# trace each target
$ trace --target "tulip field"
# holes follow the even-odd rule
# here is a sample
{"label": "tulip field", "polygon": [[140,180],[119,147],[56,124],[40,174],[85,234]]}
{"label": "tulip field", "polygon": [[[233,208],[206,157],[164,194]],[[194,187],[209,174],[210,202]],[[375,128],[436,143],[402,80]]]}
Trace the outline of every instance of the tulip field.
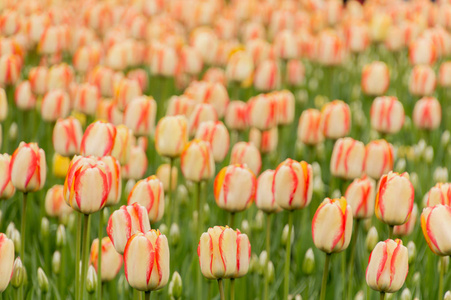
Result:
{"label": "tulip field", "polygon": [[215,300],[324,299],[451,299],[451,186],[449,171],[451,161],[451,1],[351,0],[9,0],[0,2],[0,299],[134,299],[210,299]]}

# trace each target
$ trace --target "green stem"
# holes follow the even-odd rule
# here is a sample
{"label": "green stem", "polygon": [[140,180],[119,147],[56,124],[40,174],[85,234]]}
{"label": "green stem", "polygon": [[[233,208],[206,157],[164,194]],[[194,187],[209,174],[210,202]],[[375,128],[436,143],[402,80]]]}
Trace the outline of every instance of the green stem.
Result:
{"label": "green stem", "polygon": [[82,215],[81,213],[77,213],[77,222],[76,243],[76,252],[75,273],[76,271],[75,278],[75,299],[78,300],[79,298],[80,275],[80,260],[81,242],[82,222]]}
{"label": "green stem", "polygon": [[146,291],[145,294],[145,300],[150,300],[151,291]]}
{"label": "green stem", "polygon": [[329,267],[331,254],[327,253],[326,252],[326,257],[325,261],[323,274],[321,287],[320,300],[325,300],[326,294],[326,288],[328,275],[329,271]]}
{"label": "green stem", "polygon": [[[21,241],[20,252],[20,256],[24,265],[25,265],[25,245],[26,225],[26,215],[27,197],[28,193],[24,191],[23,196],[22,210],[21,221]],[[24,284],[22,284],[19,289],[19,297],[22,298],[24,294]]]}
{"label": "green stem", "polygon": [[102,247],[103,227],[103,221],[104,209],[100,209],[99,221],[98,238],[99,242],[98,247],[98,252],[97,273],[97,278],[98,282],[97,283],[97,287],[98,299],[102,299],[102,279],[101,275],[102,251]]}
{"label": "green stem", "polygon": [[82,249],[82,272],[81,277],[80,292],[79,297],[80,295],[80,299],[83,299],[85,284],[87,273],[88,264],[87,261],[88,250],[86,245],[89,244],[89,232],[88,230],[90,215],[85,214],[83,218],[83,234],[82,238],[83,242]]}
{"label": "green stem", "polygon": [[235,300],[235,278],[231,278],[230,283],[230,300]]}
{"label": "green stem", "polygon": [[380,292],[380,300],[384,300],[385,298],[385,292]]}
{"label": "green stem", "polygon": [[235,216],[235,212],[231,212],[230,215],[230,219],[229,224],[230,228],[232,228],[233,230],[234,226]]}
{"label": "green stem", "polygon": [[[202,232],[202,214],[201,210],[202,206],[201,200],[202,185],[202,181],[199,181],[197,187],[197,234],[196,243],[198,239],[200,239]],[[200,269],[198,273],[197,271],[197,281],[198,299],[202,299],[202,281]]]}
{"label": "green stem", "polygon": [[168,227],[170,227],[172,223],[172,210],[176,209],[175,208],[175,203],[172,203],[172,170],[174,162],[174,158],[170,158],[170,162],[169,179],[168,201],[168,220],[169,222]]}
{"label": "green stem", "polygon": [[[348,266],[348,270],[349,274],[348,278],[351,279],[353,278],[354,266],[356,266],[356,264],[354,264],[354,259],[357,241],[359,225],[360,225],[360,219],[356,219],[356,221],[354,225],[354,230],[351,243],[351,251],[350,258]],[[348,298],[350,298],[352,294],[352,286],[353,280],[348,280],[348,289],[347,294]]]}
{"label": "green stem", "polygon": [[286,250],[286,254],[284,270],[284,295],[283,299],[285,300],[288,299],[289,287],[289,274],[290,268],[291,248],[291,236],[292,232],[293,216],[293,211],[289,211],[288,218],[288,226],[289,226],[287,239]]}
{"label": "green stem", "polygon": [[441,257],[440,271],[439,284],[438,299],[441,300],[443,299],[443,285],[445,270],[445,257]]}
{"label": "green stem", "polygon": [[[220,296],[220,300],[225,300],[224,292],[223,281],[222,279],[218,279],[218,283]],[[202,298],[197,298],[200,299]]]}
{"label": "green stem", "polygon": [[[271,214],[267,212],[266,229],[266,242],[265,240],[266,245],[267,259],[269,264],[270,258],[270,242],[271,222]],[[265,270],[264,274],[265,278],[264,287],[264,300],[267,300],[269,296],[269,275],[267,270]]]}
{"label": "green stem", "polygon": [[393,230],[394,232],[394,226],[390,225],[389,226],[389,239],[393,239],[394,235]]}

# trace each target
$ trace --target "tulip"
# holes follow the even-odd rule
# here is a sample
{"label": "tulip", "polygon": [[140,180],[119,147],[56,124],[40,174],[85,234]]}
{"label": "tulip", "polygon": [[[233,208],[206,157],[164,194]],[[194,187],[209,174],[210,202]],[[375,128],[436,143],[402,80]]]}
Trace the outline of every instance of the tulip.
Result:
{"label": "tulip", "polygon": [[312,235],[313,241],[316,247],[327,254],[340,252],[346,249],[350,243],[353,223],[353,218],[352,209],[343,196],[339,199],[334,199],[326,198],[319,206],[312,220]]}
{"label": "tulip", "polygon": [[334,31],[330,30],[325,30],[320,33],[318,37],[316,58],[319,63],[326,66],[333,66],[341,64],[344,56],[344,47],[343,42]]}
{"label": "tulip", "polygon": [[130,207],[133,203],[138,203],[146,208],[151,225],[152,224],[161,220],[164,214],[164,194],[163,183],[154,175],[137,182],[131,191],[128,197],[127,203]]}
{"label": "tulip", "polygon": [[305,80],[305,68],[301,60],[293,59],[287,62],[285,78],[287,84],[290,86],[296,87],[301,85]]}
{"label": "tulip", "polygon": [[[32,91],[30,81],[22,81],[21,83],[17,85],[14,96],[14,100],[17,107],[22,110],[30,110],[34,108],[36,103],[36,99]],[[7,107],[4,107],[2,113],[7,113]]]}
{"label": "tulip", "polygon": [[122,124],[123,125],[116,126],[116,136],[114,140],[114,145],[110,155],[118,159],[121,165],[126,165],[129,161],[132,144],[133,138],[133,133],[129,128]]}
{"label": "tulip", "polygon": [[109,172],[108,166],[103,162],[89,157],[75,156],[72,160],[65,180],[63,193],[66,203],[73,208],[73,209],[86,215],[91,214],[100,210],[104,207],[111,189],[111,183],[108,172]]}
{"label": "tulip", "polygon": [[252,58],[249,54],[244,51],[237,51],[231,55],[227,63],[226,70],[226,76],[229,81],[234,81],[242,83],[252,78],[252,74],[254,70],[254,66]]}
{"label": "tulip", "polygon": [[355,219],[364,219],[372,217],[374,213],[374,207],[376,192],[376,184],[373,179],[369,178],[364,175],[362,178],[356,178],[348,187],[345,194],[345,198],[350,206],[352,211],[352,214]]}
{"label": "tulip", "polygon": [[267,40],[260,38],[256,38],[246,41],[245,49],[253,59],[255,65],[256,64],[257,65],[262,62],[269,59],[274,59],[275,57],[274,48]]}
{"label": "tulip", "polygon": [[170,256],[168,242],[166,236],[161,234],[159,230],[151,230],[144,233],[138,232],[132,236],[127,243],[124,254],[124,268],[126,277],[128,282],[133,288],[144,291],[148,291],[160,289],[167,284],[169,277],[169,260]]}
{"label": "tulip", "polygon": [[277,89],[280,86],[281,78],[279,67],[276,61],[267,59],[269,60],[262,61],[256,68],[253,80],[254,82],[254,86],[257,91],[269,91]]}
{"label": "tulip", "polygon": [[185,147],[181,155],[181,170],[184,177],[188,180],[195,182],[199,182],[213,177],[215,172],[215,167],[213,155],[210,143],[202,140],[195,139],[188,143]]}
{"label": "tulip", "polygon": [[232,130],[244,130],[248,127],[247,114],[247,107],[246,103],[242,101],[236,100],[229,102],[225,114],[224,121],[228,128]]}
{"label": "tulip", "polygon": [[211,121],[201,122],[196,132],[195,138],[209,142],[212,148],[213,156],[216,163],[223,161],[227,154],[229,149],[229,135],[228,131],[226,127],[223,123],[219,121],[215,122]]}
{"label": "tulip", "polygon": [[172,158],[180,156],[188,140],[187,123],[185,116],[166,116],[159,120],[156,128],[155,135],[155,148],[159,155]]}
{"label": "tulip", "polygon": [[425,65],[417,65],[412,69],[409,80],[409,91],[412,95],[417,96],[429,96],[434,92],[436,84],[436,76],[433,69],[429,66]]}
{"label": "tulip", "polygon": [[263,211],[267,213],[272,213],[280,211],[281,209],[275,200],[275,196],[272,189],[273,181],[275,170],[270,170],[268,169],[261,173],[257,181],[257,186],[255,196],[255,203],[258,208]]}
{"label": "tulip", "polygon": [[341,100],[335,100],[323,106],[321,113],[321,119],[320,126],[322,129],[323,135],[327,138],[333,139],[337,139],[346,136],[349,132],[351,128],[351,112],[349,106]]}
{"label": "tulip", "polygon": [[0,86],[12,85],[16,84],[19,78],[22,65],[21,59],[18,55],[10,54],[8,55],[2,55],[0,58]]}
{"label": "tulip", "polygon": [[390,96],[381,96],[383,97],[378,97],[373,101],[370,112],[371,127],[379,132],[393,134],[398,132],[402,127],[404,123],[404,109],[402,104],[396,97]]}
{"label": "tulip", "polygon": [[[112,242],[109,237],[105,237],[102,239],[101,256],[101,282],[107,282],[112,280],[116,277],[120,270],[122,265],[122,256],[115,249]],[[92,243],[91,247],[90,260],[96,271],[98,270],[99,241],[97,238]]]}
{"label": "tulip", "polygon": [[384,62],[379,61],[375,61],[365,66],[362,72],[362,77],[361,84],[363,92],[367,95],[372,95],[377,96],[385,94],[389,86],[390,82],[390,77],[389,70],[387,66]]}
{"label": "tulip", "polygon": [[[177,182],[178,174],[177,169],[174,165],[171,172],[170,168],[171,168],[170,164],[161,164],[157,169],[156,173],[156,177],[162,182],[164,189],[165,192],[168,192],[171,187],[171,191],[175,191],[177,187]],[[171,180],[171,183],[168,181]]]}
{"label": "tulip", "polygon": [[428,207],[432,207],[439,204],[450,206],[451,200],[451,184],[447,183],[437,183],[436,185],[429,190],[427,197],[427,205]]}
{"label": "tulip", "polygon": [[441,63],[438,75],[438,81],[439,85],[446,88],[451,87],[451,62],[449,61],[448,61]]}
{"label": "tulip", "polygon": [[382,175],[386,174],[393,169],[394,161],[393,146],[385,140],[376,140],[372,141],[366,145],[365,150],[365,156],[364,165],[363,169],[365,174],[375,179],[379,179]]}
{"label": "tulip", "polygon": [[436,98],[430,97],[423,97],[415,103],[413,114],[413,121],[416,127],[420,129],[424,129],[431,130],[437,129],[440,125],[442,116],[441,107],[439,102]]}
{"label": "tulip", "polygon": [[122,175],[124,179],[133,179],[137,180],[143,177],[147,170],[148,162],[147,157],[145,151],[142,147],[138,146],[132,146],[130,152],[130,156],[129,160],[127,164],[122,166]]}
{"label": "tulip", "polygon": [[11,180],[10,166],[11,164],[11,156],[8,154],[0,154],[0,174],[2,175],[0,178],[0,199],[5,200],[10,198],[14,195],[15,191],[15,188]]}
{"label": "tulip", "polygon": [[147,232],[151,229],[147,212],[147,209],[136,202],[128,206],[123,205],[117,210],[113,212],[109,219],[107,227],[107,233],[114,247],[119,254],[123,254],[128,240],[133,235],[138,232]]}
{"label": "tulip", "polygon": [[341,177],[347,179],[352,179],[357,178],[361,176],[363,170],[363,166],[365,155],[365,147],[363,143],[359,141],[353,139],[349,137],[341,138],[336,141],[332,152],[332,156],[330,164],[330,168],[332,176]]}
{"label": "tulip", "polygon": [[246,164],[254,174],[259,174],[261,169],[262,162],[261,161],[261,156],[259,151],[254,144],[250,143],[242,142],[237,142],[233,147],[231,152],[230,165],[237,164]]}
{"label": "tulip", "polygon": [[194,81],[185,89],[184,95],[194,100],[195,103],[206,103],[211,104],[214,108],[219,118],[223,117],[229,102],[229,97],[226,89],[223,84],[214,82],[200,81]]}
{"label": "tulip", "polygon": [[146,71],[143,69],[133,69],[127,73],[127,78],[137,81],[138,81],[142,91],[146,91],[148,87],[149,79],[149,78]]}
{"label": "tulip", "polygon": [[121,112],[118,108],[117,103],[111,100],[106,99],[100,101],[97,107],[96,114],[96,118],[99,120],[105,121],[113,124],[117,126],[118,125],[123,124],[123,112]]}
{"label": "tulip", "polygon": [[181,50],[181,62],[183,71],[191,75],[195,75],[199,74],[202,70],[203,66],[203,63],[201,55],[197,49],[193,47],[189,46],[184,46]]}
{"label": "tulip", "polygon": [[437,52],[436,48],[433,43],[430,39],[424,37],[420,37],[415,40],[410,44],[409,49],[409,62],[413,65],[423,65],[421,64],[429,65],[433,65],[437,57]]}
{"label": "tulip", "polygon": [[81,145],[80,150],[81,155],[91,155],[101,157],[106,155],[110,155],[113,149],[117,132],[116,128],[113,124],[100,121],[98,121],[89,125],[86,129],[81,141]]}
{"label": "tulip", "polygon": [[277,146],[278,142],[278,131],[277,127],[275,127],[271,129],[266,131],[261,131],[255,128],[251,128],[249,132],[249,142],[259,149],[262,154],[265,153],[269,153],[275,150]]}
{"label": "tulip", "polygon": [[254,97],[250,98],[248,102],[247,113],[247,119],[251,127],[254,127],[260,130],[267,130],[274,127],[278,124],[278,115],[277,110],[279,105],[276,97],[272,97],[268,94],[261,94]]}
{"label": "tulip", "polygon": [[356,53],[360,53],[367,49],[370,44],[370,40],[368,27],[366,23],[361,21],[352,21],[349,25],[345,27],[345,38],[346,44],[350,51]]}
{"label": "tulip", "polygon": [[28,79],[33,93],[39,95],[44,95],[47,91],[47,84],[48,68],[44,66],[39,66],[31,68],[28,74]]}
{"label": "tulip", "polygon": [[153,135],[155,125],[155,121],[157,109],[157,105],[155,101],[152,97],[148,96],[142,96],[135,98],[128,103],[124,111],[124,123],[128,128],[132,129],[133,133],[137,136],[146,136]]}
{"label": "tulip", "polygon": [[117,103],[119,110],[123,111],[130,102],[136,98],[142,95],[141,88],[138,81],[125,78],[122,78],[117,84],[114,88],[114,98]]}
{"label": "tulip", "polygon": [[53,185],[47,192],[45,198],[45,211],[49,217],[59,217],[57,218],[62,219],[72,213],[72,208],[65,203],[64,197],[63,193],[64,187],[63,185]]}
{"label": "tulip", "polygon": [[77,87],[75,94],[74,104],[74,109],[85,114],[90,115],[94,115],[95,113],[101,97],[99,89],[93,84],[86,83]]}
{"label": "tulip", "polygon": [[58,119],[53,130],[53,134],[52,138],[55,152],[63,156],[69,157],[79,153],[81,141],[83,133],[81,124],[79,120],[73,117],[71,117],[64,119]]}
{"label": "tulip", "polygon": [[394,226],[394,229],[393,234],[397,236],[406,236],[410,235],[413,231],[415,227],[418,215],[418,207],[415,203],[414,205],[411,214],[407,222],[402,225]]}
{"label": "tulip", "polygon": [[[98,65],[93,71],[91,71],[88,77],[88,82],[97,86],[102,96],[107,97],[112,97],[114,94],[114,88],[117,81],[118,83],[123,76],[122,73],[116,73],[111,69],[107,67]],[[134,83],[133,85],[134,89],[135,87]]]}
{"label": "tulip", "polygon": [[100,158],[99,157],[99,161],[103,162],[106,166],[107,177],[110,184],[110,189],[105,206],[111,206],[115,205],[120,201],[121,197],[122,188],[121,171],[121,166],[119,162],[115,157],[111,156],[104,156]]}
{"label": "tulip", "polygon": [[47,91],[58,89],[68,91],[70,85],[73,81],[74,77],[74,73],[72,68],[68,64],[62,63],[57,65],[53,65],[49,70],[47,74]]}
{"label": "tulip", "polygon": [[96,43],[92,45],[83,46],[77,49],[73,56],[73,65],[76,71],[82,74],[85,74],[91,70],[98,65],[101,59],[102,50],[100,44]]}
{"label": "tulip", "polygon": [[3,292],[7,287],[11,279],[13,274],[14,258],[14,245],[12,241],[8,239],[6,235],[0,232],[0,268],[2,271],[0,274],[0,292]]}
{"label": "tulip", "polygon": [[315,145],[320,143],[324,141],[324,136],[320,126],[321,118],[322,115],[320,111],[316,109],[307,109],[302,112],[299,121],[297,131],[297,136],[298,140],[305,144],[310,145]]}
{"label": "tulip", "polygon": [[65,118],[69,114],[70,106],[70,102],[69,95],[65,91],[61,90],[54,90],[47,92],[42,101],[41,108],[41,115],[44,121],[48,121],[53,122],[60,118]]}
{"label": "tulip", "polygon": [[240,212],[248,208],[252,203],[254,201],[256,188],[256,180],[255,176],[249,168],[244,165],[235,164],[223,168],[216,177],[214,183],[214,194],[217,205],[221,208],[232,213]]}
{"label": "tulip", "polygon": [[9,170],[11,178],[11,181],[15,188],[20,191],[25,193],[38,191],[38,190],[42,189],[45,183],[46,175],[46,163],[44,150],[40,149],[36,143],[28,143],[21,142],[18,148],[14,152],[12,156]]}
{"label": "tulip", "polygon": [[429,247],[433,253],[442,256],[449,256],[451,253],[451,237],[447,230],[447,226],[451,220],[451,208],[446,205],[439,204],[434,206],[424,208],[421,217],[421,225],[423,232],[423,234]]}
{"label": "tulip", "polygon": [[218,116],[214,108],[211,104],[203,103],[202,104],[198,104],[194,107],[194,111],[193,112],[190,116],[188,122],[189,132],[190,136],[196,135],[195,134],[199,126],[202,122],[210,121],[214,121],[214,122],[218,121]]}
{"label": "tulip", "polygon": [[192,98],[189,97],[184,95],[179,95],[181,96],[172,96],[168,101],[166,116],[171,116],[182,115],[188,118],[194,110],[195,102]]}
{"label": "tulip", "polygon": [[379,242],[371,253],[366,273],[366,282],[371,288],[382,293],[392,293],[398,291],[403,285],[408,273],[408,251],[406,247],[402,245],[402,241],[398,239],[395,240],[389,239],[388,240]]}
{"label": "tulip", "polygon": [[410,182],[408,173],[399,174],[399,173],[390,172],[382,177],[379,184],[378,192],[376,198],[375,211],[377,218],[390,226],[405,224],[409,218],[413,208],[414,198],[414,189],[412,183]]}
{"label": "tulip", "polygon": [[179,55],[174,47],[170,45],[156,42],[151,46],[150,57],[151,75],[158,75],[168,77],[172,77],[176,75],[181,66],[180,59]]}
{"label": "tulip", "polygon": [[277,107],[276,111],[277,113],[278,125],[288,125],[292,123],[294,119],[295,111],[295,97],[290,91],[286,90],[276,91],[270,94],[275,98]]}
{"label": "tulip", "polygon": [[203,75],[202,80],[207,82],[214,83],[218,83],[223,85],[224,86],[228,85],[227,84],[227,80],[226,77],[225,72],[224,70],[220,68],[211,67],[204,73],[204,77]]}

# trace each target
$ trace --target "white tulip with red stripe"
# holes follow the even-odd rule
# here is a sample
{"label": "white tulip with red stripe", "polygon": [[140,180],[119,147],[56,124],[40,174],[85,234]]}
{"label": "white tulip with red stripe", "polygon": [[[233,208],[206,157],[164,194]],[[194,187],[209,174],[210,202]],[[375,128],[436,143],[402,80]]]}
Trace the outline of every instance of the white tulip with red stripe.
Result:
{"label": "white tulip with red stripe", "polygon": [[322,115],[320,111],[316,109],[307,109],[302,112],[299,121],[297,131],[297,139],[303,143],[309,145],[315,145],[320,143],[324,141],[324,137],[323,133],[321,129],[321,117]]}
{"label": "white tulip with red stripe", "polygon": [[219,118],[223,117],[226,109],[229,102],[229,96],[227,90],[223,84],[215,82],[199,81],[194,81],[189,84],[185,91],[184,95],[192,99],[197,103],[206,103],[211,104],[214,108]]}
{"label": "white tulip with red stripe", "polygon": [[44,97],[41,104],[41,115],[43,120],[46,121],[51,122],[55,121],[59,118],[65,118],[69,114],[70,108],[70,102],[69,95],[65,91],[61,90],[52,90],[47,93]]}
{"label": "white tulip with red stripe", "polygon": [[107,198],[106,206],[111,206],[115,205],[120,201],[121,197],[122,187],[121,166],[117,158],[110,156],[104,156],[98,159],[104,163],[105,163],[106,167],[108,180],[110,183],[110,191]]}
{"label": "white tulip with red stripe", "polygon": [[166,114],[166,116],[171,116],[182,115],[186,117],[186,118],[190,118],[189,117],[193,111],[196,104],[196,102],[191,98],[189,96],[181,95],[180,96],[174,95],[168,100],[168,104]]}
{"label": "white tulip with red stripe", "polygon": [[359,141],[353,139],[349,137],[341,138],[336,141],[333,148],[332,155],[330,163],[330,170],[332,175],[338,177],[348,179],[352,179],[360,177],[362,175],[364,163],[365,155],[365,147],[363,143]]}
{"label": "white tulip with red stripe", "polygon": [[114,145],[112,150],[111,155],[118,159],[121,165],[125,165],[129,162],[130,155],[133,139],[133,134],[131,129],[122,124],[116,127],[116,136],[114,140]]}
{"label": "white tulip with red stripe", "polygon": [[83,133],[81,124],[79,120],[73,117],[69,117],[65,119],[58,119],[53,130],[53,136],[52,136],[55,152],[63,156],[70,157],[80,152],[81,138],[82,140]]}
{"label": "white tulip with red stripe", "polygon": [[[119,272],[122,266],[122,255],[117,252],[114,247],[109,237],[102,238],[101,257],[101,282],[107,282],[113,280]],[[98,274],[98,266],[99,244],[99,238],[93,240],[91,247],[90,257],[90,261]]]}
{"label": "white tulip with red stripe", "polygon": [[258,175],[260,172],[262,164],[261,157],[259,150],[257,149],[255,145],[249,142],[237,142],[233,147],[231,151],[230,164],[245,164],[251,169],[254,174]]}
{"label": "white tulip with red stripe", "polygon": [[118,82],[114,87],[114,98],[117,103],[119,110],[123,111],[130,102],[136,98],[142,95],[141,88],[138,81],[126,78],[121,78]]}
{"label": "white tulip with red stripe", "polygon": [[[17,85],[14,96],[14,100],[17,107],[22,110],[30,110],[34,108],[36,104],[36,98],[33,93],[31,87],[30,81],[26,80]],[[7,108],[2,111],[7,112]]]}
{"label": "white tulip with red stripe", "polygon": [[407,222],[402,225],[400,225],[394,226],[393,233],[396,236],[407,236],[411,234],[415,228],[418,216],[418,208],[417,204],[414,204],[411,214]]}
{"label": "white tulip with red stripe", "polygon": [[409,80],[409,91],[412,95],[417,96],[428,96],[433,94],[436,86],[436,76],[434,70],[430,66],[424,65],[417,65],[412,69]]}
{"label": "white tulip with red stripe", "polygon": [[269,60],[262,61],[257,67],[254,74],[253,82],[254,86],[257,91],[270,91],[276,89],[278,89],[281,83],[281,76],[278,64],[276,60],[267,59]]}
{"label": "white tulip with red stripe", "polygon": [[362,178],[358,178],[354,179],[352,183],[348,187],[345,194],[345,198],[347,202],[351,207],[353,216],[356,219],[364,219],[372,217],[374,213],[374,208],[376,192],[376,182],[372,179],[368,177],[364,176]]}
{"label": "white tulip with red stripe", "polygon": [[156,117],[157,107],[156,101],[152,97],[148,96],[140,96],[130,101],[126,107],[124,113],[124,123],[128,128],[132,129],[133,133],[137,136],[146,136],[153,135],[155,127],[155,121]]}
{"label": "white tulip with red stripe", "polygon": [[398,132],[402,127],[404,123],[404,118],[405,118],[403,105],[396,97],[392,96],[384,96],[378,97],[373,101],[370,111],[370,115],[371,127],[379,132],[393,134]]}
{"label": "white tulip with red stripe", "polygon": [[188,141],[188,136],[187,121],[185,117],[181,115],[177,115],[175,116],[166,116],[160,119],[157,125],[155,133],[155,148],[159,155],[172,158],[180,156],[184,148]]}
{"label": "white tulip with red stripe", "polygon": [[230,102],[229,101],[225,114],[224,121],[228,128],[232,130],[243,130],[247,129],[248,125],[247,114],[247,105],[244,101],[235,100]]}
{"label": "white tulip with red stripe", "polygon": [[254,97],[250,98],[247,104],[247,119],[250,126],[256,128],[260,130],[267,130],[274,127],[278,124],[278,112],[277,114],[278,104],[276,97],[271,97],[270,94],[261,94]]}
{"label": "white tulip with red stripe", "polygon": [[122,177],[125,179],[133,179],[137,180],[143,178],[147,170],[148,162],[145,150],[140,146],[132,146],[130,152],[130,156],[127,164],[122,166]]}
{"label": "white tulip with red stripe", "polygon": [[441,64],[440,67],[438,75],[438,83],[440,86],[448,88],[451,87],[451,61],[446,61]]}
{"label": "white tulip with red stripe", "polygon": [[47,192],[45,198],[45,208],[46,212],[49,217],[55,217],[62,218],[69,215],[73,211],[71,207],[66,204],[63,193],[64,187],[63,185],[53,185]]}
{"label": "white tulip with red stripe", "polygon": [[374,61],[363,68],[361,84],[363,92],[368,95],[372,95],[377,96],[385,94],[390,84],[390,75],[388,67],[384,62],[380,61]]}
{"label": "white tulip with red stripe", "polygon": [[205,103],[195,105],[193,113],[190,116],[188,121],[188,125],[189,131],[190,136],[194,136],[199,126],[202,122],[210,121],[214,121],[214,122],[218,121],[218,116],[215,109],[214,108],[211,104]]}
{"label": "white tulip with red stripe", "polygon": [[430,207],[440,204],[450,206],[451,202],[451,184],[449,183],[437,183],[435,186],[430,189],[428,193],[427,206]]}
{"label": "white tulip with red stripe", "polygon": [[201,122],[196,132],[195,138],[203,140],[209,142],[212,148],[214,159],[216,163],[222,162],[228,153],[230,140],[229,133],[225,125],[220,121],[215,122],[211,121]]}
{"label": "white tulip with red stripe", "polygon": [[255,197],[255,203],[257,208],[267,213],[272,213],[280,211],[281,209],[275,200],[275,197],[272,189],[272,185],[275,172],[275,170],[268,169],[261,173],[257,181],[257,187]]}
{"label": "white tulip with red stripe", "polygon": [[255,128],[251,128],[249,132],[249,142],[259,149],[262,154],[270,153],[276,149],[278,142],[278,127],[273,128],[265,131],[261,131]]}
{"label": "white tulip with red stripe", "polygon": [[0,292],[3,292],[8,286],[13,274],[14,260],[14,244],[12,240],[8,239],[4,233],[0,233],[0,271],[1,269],[0,276]]}
{"label": "white tulip with red stripe", "polygon": [[215,166],[214,159],[210,143],[199,139],[194,139],[186,145],[181,155],[181,162],[180,162],[182,174],[186,179],[194,182],[198,182],[212,178],[215,174]]}
{"label": "white tulip with red stripe", "polygon": [[85,114],[90,115],[94,115],[95,113],[101,97],[99,89],[93,84],[86,83],[77,87],[75,94],[74,105],[74,109]]}
{"label": "white tulip with red stripe", "polygon": [[437,51],[435,46],[429,38],[421,37],[416,39],[410,44],[409,49],[409,62],[413,65],[419,65],[424,64],[429,65],[433,65],[437,57]]}
{"label": "white tulip with red stripe", "polygon": [[323,106],[321,113],[321,122],[320,126],[324,136],[331,139],[337,139],[346,136],[350,132],[351,126],[351,110],[347,104],[340,100],[335,100]]}
{"label": "white tulip with red stripe", "polygon": [[86,128],[81,143],[80,151],[81,155],[91,155],[101,157],[106,155],[110,155],[113,149],[117,132],[116,128],[113,124],[99,121],[92,123]]}
{"label": "white tulip with red stripe", "polygon": [[421,217],[421,225],[424,236],[429,247],[434,254],[442,256],[447,256],[451,255],[451,234],[449,230],[449,226],[451,225],[451,207],[444,205],[439,204],[439,205],[424,208]]}
{"label": "white tulip with red stripe", "polygon": [[164,203],[165,205],[164,196],[164,192],[163,183],[154,175],[153,175],[137,182],[131,191],[128,197],[127,201],[128,205],[132,205],[133,203],[137,203],[143,206],[147,209],[148,216],[151,224],[152,224],[161,220],[164,214]]}
{"label": "white tulip with red stripe", "polygon": [[442,111],[441,106],[439,102],[436,98],[432,97],[423,97],[415,103],[413,114],[413,122],[417,128],[422,129],[433,130],[439,128],[441,122],[442,116]]}
{"label": "white tulip with red stripe", "polygon": [[365,158],[363,170],[365,174],[377,180],[383,175],[388,173],[389,171],[393,170],[394,160],[393,146],[385,140],[376,140],[372,141],[366,145],[365,150]]}
{"label": "white tulip with red stripe", "polygon": [[295,113],[295,97],[290,91],[286,90],[276,91],[271,93],[270,95],[275,98],[277,105],[276,111],[277,113],[277,119],[278,125],[288,125],[292,123],[294,119]]}
{"label": "white tulip with red stripe", "polygon": [[10,198],[14,195],[15,191],[15,188],[11,180],[10,166],[11,164],[11,157],[9,154],[5,153],[6,154],[0,154],[0,200],[5,200]]}
{"label": "white tulip with red stripe", "polygon": [[12,183],[16,189],[22,192],[35,192],[43,188],[46,180],[47,171],[45,153],[43,149],[39,148],[38,144],[21,142],[18,148],[14,152],[12,156],[9,170]]}

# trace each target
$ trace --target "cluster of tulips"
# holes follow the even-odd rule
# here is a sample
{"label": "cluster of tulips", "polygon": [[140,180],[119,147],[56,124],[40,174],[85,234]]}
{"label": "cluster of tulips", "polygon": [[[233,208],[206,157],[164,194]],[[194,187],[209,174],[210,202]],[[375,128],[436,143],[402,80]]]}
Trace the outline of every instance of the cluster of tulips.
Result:
{"label": "cluster of tulips", "polygon": [[[451,183],[447,183],[451,152],[451,124],[445,114],[451,114],[451,60],[451,3],[445,0],[434,3],[428,1],[370,0],[365,2],[333,0],[222,0],[44,1],[27,0],[0,2],[0,167],[0,271],[0,299],[147,299],[154,298],[175,299],[353,299],[392,298],[405,286],[398,299],[451,299],[449,265],[451,246]],[[325,267],[316,271],[315,256]]]}

